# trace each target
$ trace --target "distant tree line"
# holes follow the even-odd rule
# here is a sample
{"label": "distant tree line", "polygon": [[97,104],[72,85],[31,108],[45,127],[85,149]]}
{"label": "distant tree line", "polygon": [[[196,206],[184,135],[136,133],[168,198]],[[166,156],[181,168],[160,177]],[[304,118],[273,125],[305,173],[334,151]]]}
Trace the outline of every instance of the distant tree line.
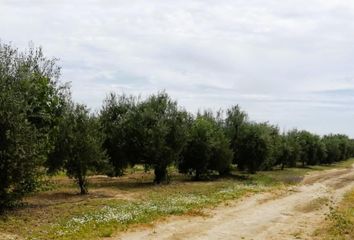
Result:
{"label": "distant tree line", "polygon": [[322,164],[329,164],[348,159],[354,155],[354,141],[347,136],[338,134],[321,136],[305,131],[293,130],[281,133],[278,127],[267,123],[257,123],[250,120],[245,112],[237,105],[226,110],[215,113],[208,111],[192,114],[178,106],[177,102],[171,99],[166,92],[160,92],[143,99],[134,96],[111,94],[106,98],[99,113],[93,115],[86,106],[74,103],[71,99],[70,90],[68,86],[59,82],[60,70],[55,59],[47,59],[40,48],[31,47],[25,53],[7,44],[0,43],[0,212],[14,205],[26,194],[32,192],[38,187],[43,176],[64,170],[68,176],[76,181],[82,194],[87,193],[87,174],[104,174],[108,176],[122,176],[127,167],[142,164],[148,169],[153,169],[156,183],[169,182],[168,166],[175,165],[181,173],[188,174],[195,180],[215,174],[224,175],[229,173],[232,165],[242,171],[252,173],[277,167],[281,168]]}

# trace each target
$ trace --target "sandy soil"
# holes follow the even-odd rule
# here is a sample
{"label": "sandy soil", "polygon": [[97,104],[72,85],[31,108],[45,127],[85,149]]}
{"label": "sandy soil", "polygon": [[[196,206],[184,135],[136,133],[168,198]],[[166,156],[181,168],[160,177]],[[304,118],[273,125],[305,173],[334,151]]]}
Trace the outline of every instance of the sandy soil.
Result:
{"label": "sandy soil", "polygon": [[292,187],[280,194],[275,195],[271,193],[259,194],[230,203],[226,206],[220,206],[214,209],[206,211],[208,217],[194,217],[190,216],[178,217],[172,217],[149,228],[139,228],[135,231],[122,234],[115,239],[135,240],[142,239],[146,240],[151,239],[170,239],[174,240],[183,239],[193,240],[206,239],[283,239],[314,239],[313,232],[323,221],[326,215],[329,211],[329,207],[334,205],[341,200],[342,196],[354,186],[354,168],[349,169],[332,170],[320,172],[308,175],[299,186]]}

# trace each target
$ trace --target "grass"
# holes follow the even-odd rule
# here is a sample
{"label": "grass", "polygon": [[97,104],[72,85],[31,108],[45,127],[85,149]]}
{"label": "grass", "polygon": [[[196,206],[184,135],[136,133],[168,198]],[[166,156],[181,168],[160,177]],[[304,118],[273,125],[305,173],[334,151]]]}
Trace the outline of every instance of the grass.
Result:
{"label": "grass", "polygon": [[310,169],[317,170],[326,170],[336,168],[351,168],[354,163],[354,158],[350,159],[346,161],[343,161],[332,164],[322,165],[313,166],[309,167]]}
{"label": "grass", "polygon": [[[154,220],[164,216],[184,214],[188,213],[193,214],[202,208],[208,206],[213,206],[227,200],[234,199],[250,194],[262,191],[267,191],[270,187],[265,184],[248,179],[246,183],[240,180],[226,179],[214,181],[196,182],[181,181],[167,185],[157,186],[136,181],[137,186],[131,188],[132,193],[127,197],[121,188],[130,188],[122,183],[123,187],[114,186],[112,182],[107,182],[101,179],[90,179],[96,183],[91,185],[100,185],[105,187],[95,187],[87,197],[68,192],[75,190],[62,188],[49,192],[38,194],[29,198],[26,206],[9,214],[6,219],[0,220],[0,231],[4,231],[19,234],[29,239],[96,239],[100,237],[107,237],[118,231],[126,230],[132,224],[150,223]],[[127,183],[134,184],[132,180],[128,178]],[[116,185],[120,184],[118,179]]]}
{"label": "grass", "polygon": [[52,239],[84,239],[88,238],[108,236],[112,233],[118,230],[123,230],[132,224],[146,223],[163,216],[172,215],[180,215],[200,208],[207,205],[213,205],[225,200],[232,199],[242,196],[246,193],[262,191],[259,186],[248,186],[248,187],[233,185],[226,188],[213,187],[211,190],[201,189],[198,191],[187,192],[187,191],[169,193],[170,191],[166,189],[163,193],[151,192],[145,201],[111,201],[105,202],[105,206],[97,210],[88,212],[83,215],[76,216],[56,225],[46,233],[46,237]]}
{"label": "grass", "polygon": [[167,185],[156,185],[152,184],[153,177],[152,172],[145,173],[140,166],[129,170],[127,175],[120,178],[109,178],[102,176],[90,177],[89,195],[83,196],[79,195],[73,182],[62,175],[52,178],[49,190],[33,194],[25,199],[25,204],[0,219],[0,232],[15,234],[26,239],[97,239],[114,235],[133,226],[143,224],[150,224],[156,220],[169,215],[200,214],[203,208],[215,206],[225,201],[237,199],[250,194],[281,189],[285,186],[299,183],[307,172],[329,169],[335,167],[346,167],[354,163],[354,159],[337,165],[306,168],[291,168],[283,170],[266,171],[253,175],[249,175],[237,172],[227,177],[210,181],[191,182],[188,177],[178,174],[172,169],[172,183]]}
{"label": "grass", "polygon": [[322,228],[316,231],[316,235],[321,239],[328,240],[345,240],[354,239],[354,189],[347,193],[344,198],[341,202],[338,207],[332,208],[330,213],[327,218],[327,224]]}

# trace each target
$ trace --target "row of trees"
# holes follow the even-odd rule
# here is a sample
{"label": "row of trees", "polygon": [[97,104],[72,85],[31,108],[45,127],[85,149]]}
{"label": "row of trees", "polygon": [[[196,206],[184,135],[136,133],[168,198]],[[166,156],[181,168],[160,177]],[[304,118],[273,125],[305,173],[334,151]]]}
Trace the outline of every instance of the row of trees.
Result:
{"label": "row of trees", "polygon": [[42,176],[63,170],[78,183],[82,194],[88,193],[86,177],[89,173],[99,173],[111,176],[122,176],[127,167],[142,163],[146,168],[154,170],[156,183],[169,181],[167,168],[173,164],[183,173],[189,174],[196,179],[216,173],[221,175],[227,174],[233,164],[241,170],[251,173],[262,170],[269,170],[276,166],[283,168],[287,166],[324,164],[328,164],[346,159],[354,154],[354,141],[343,135],[330,135],[322,137],[308,132],[295,130],[285,133],[280,133],[279,128],[267,123],[257,123],[249,120],[247,114],[236,105],[225,112],[220,111],[215,114],[210,111],[202,112],[194,115],[184,110],[164,92],[143,99],[132,96],[111,94],[106,99],[100,112],[94,115],[83,105],[73,103],[70,96],[70,89],[59,82],[60,69],[56,64],[56,59],[46,59],[41,50],[32,47],[24,54],[9,45],[0,44],[0,211],[12,205],[25,194],[36,189]]}
{"label": "row of trees", "polygon": [[354,141],[345,135],[327,135],[322,137],[307,131],[292,130],[281,134],[278,127],[267,123],[257,123],[249,120],[247,114],[236,105],[225,112],[220,111],[215,114],[209,112],[199,113],[195,116],[177,107],[176,102],[171,101],[167,93],[159,93],[142,101],[132,96],[119,96],[112,94],[107,98],[99,115],[102,129],[105,135],[104,148],[108,151],[109,161],[114,167],[110,175],[121,176],[127,166],[137,164],[144,164],[154,168],[157,183],[167,179],[167,166],[175,164],[181,172],[193,175],[196,179],[215,172],[222,174],[228,173],[231,164],[235,164],[239,170],[255,173],[256,171],[269,170],[279,165],[283,170],[285,166],[293,167],[299,164],[303,167],[309,165],[328,164],[347,159],[354,155]]}

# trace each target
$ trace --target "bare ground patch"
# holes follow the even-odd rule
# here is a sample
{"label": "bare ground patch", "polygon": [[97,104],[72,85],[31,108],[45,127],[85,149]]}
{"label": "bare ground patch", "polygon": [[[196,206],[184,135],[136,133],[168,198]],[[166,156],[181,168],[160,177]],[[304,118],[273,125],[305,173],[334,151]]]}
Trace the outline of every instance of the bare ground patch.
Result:
{"label": "bare ground patch", "polygon": [[273,194],[268,193],[255,195],[244,199],[228,206],[221,206],[211,210],[208,212],[211,217],[203,218],[199,217],[187,218],[175,218],[159,224],[147,229],[139,230],[118,236],[116,239],[182,239],[198,240],[203,239],[275,239],[313,239],[314,226],[319,226],[324,220],[326,215],[329,211],[330,207],[337,203],[348,189],[354,186],[354,181],[350,181],[354,176],[354,172],[352,168],[343,170],[330,170],[306,176],[300,186],[291,188],[285,193],[281,192]]}

